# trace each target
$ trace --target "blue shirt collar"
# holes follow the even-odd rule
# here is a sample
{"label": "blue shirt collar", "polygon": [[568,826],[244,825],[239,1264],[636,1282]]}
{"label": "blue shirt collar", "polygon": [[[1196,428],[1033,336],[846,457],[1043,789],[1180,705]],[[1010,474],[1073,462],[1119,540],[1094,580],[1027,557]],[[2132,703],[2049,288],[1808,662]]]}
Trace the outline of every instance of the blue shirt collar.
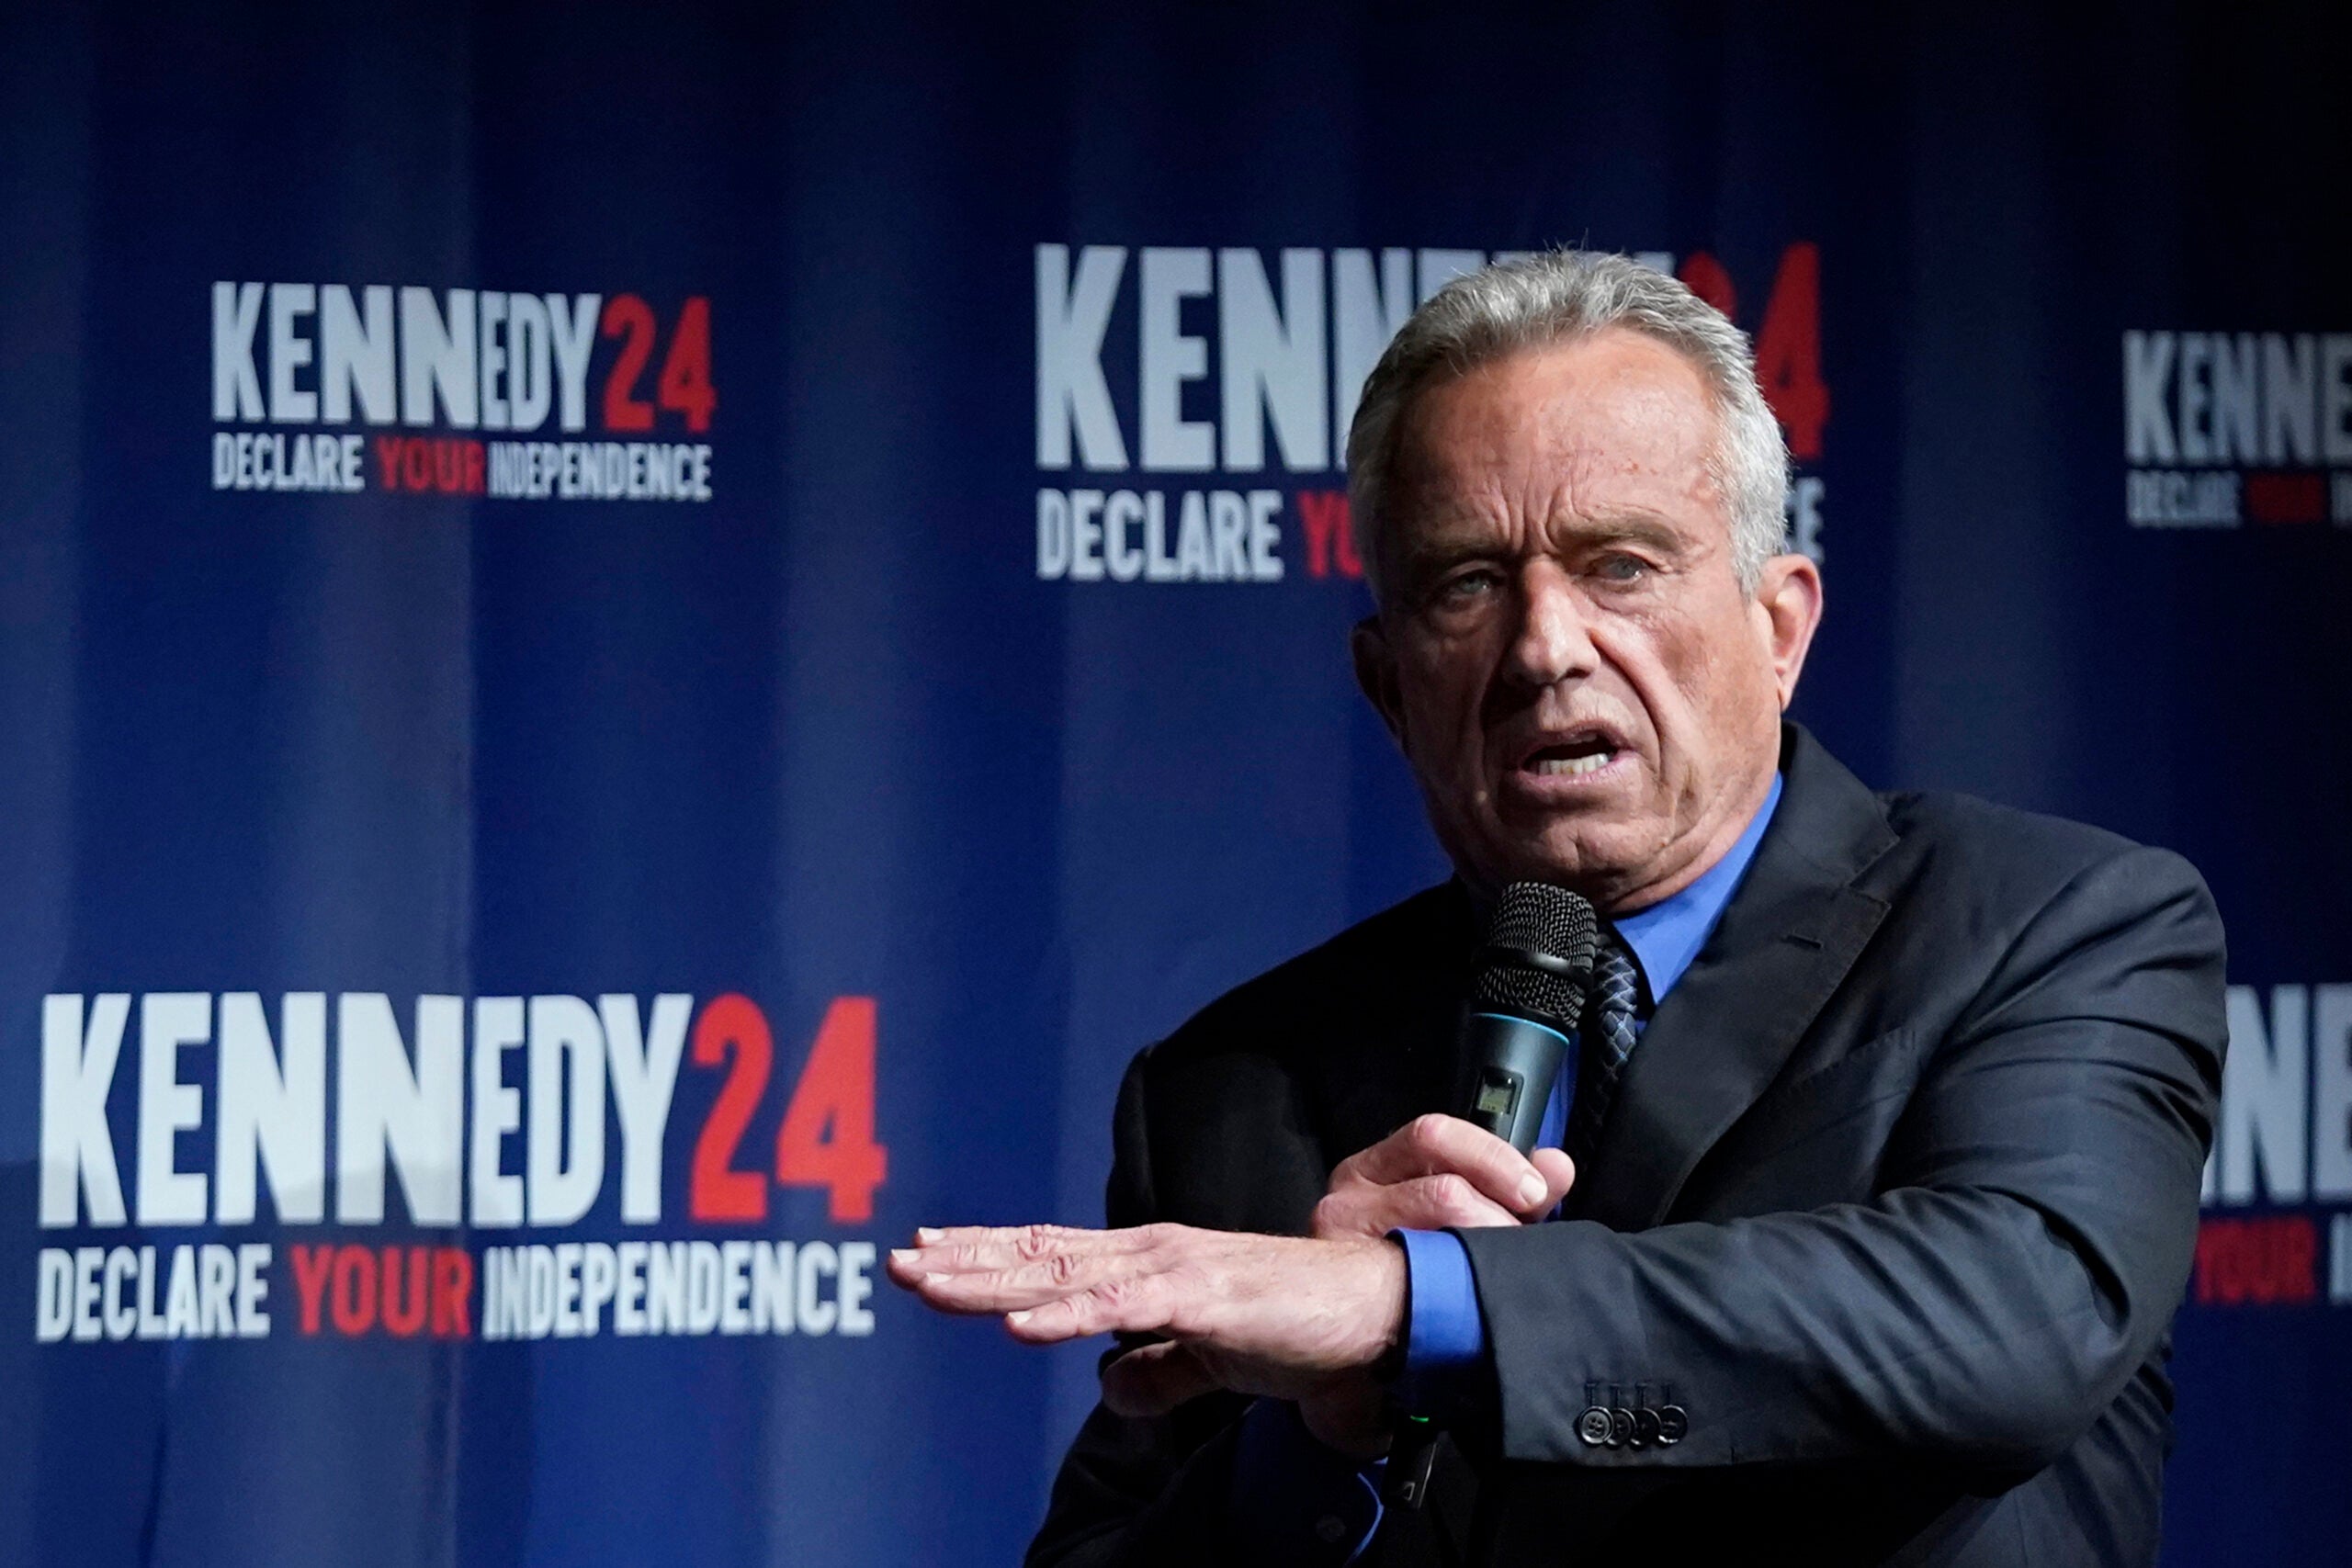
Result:
{"label": "blue shirt collar", "polygon": [[1700,953],[1749,867],[1782,793],[1782,778],[1776,773],[1766,798],[1731,849],[1689,886],[1656,906],[1615,919],[1614,924],[1634,954],[1648,984],[1652,1003],[1661,1002]]}

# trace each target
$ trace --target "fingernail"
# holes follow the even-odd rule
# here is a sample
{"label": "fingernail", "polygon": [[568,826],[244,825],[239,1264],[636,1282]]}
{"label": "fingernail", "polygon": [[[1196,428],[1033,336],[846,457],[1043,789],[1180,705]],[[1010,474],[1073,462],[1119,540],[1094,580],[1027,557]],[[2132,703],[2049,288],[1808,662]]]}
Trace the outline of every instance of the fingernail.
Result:
{"label": "fingernail", "polygon": [[907,1248],[891,1249],[890,1258],[893,1262],[902,1265],[910,1265],[921,1256],[916,1249]]}
{"label": "fingernail", "polygon": [[1522,1204],[1533,1204],[1543,1200],[1548,1191],[1547,1184],[1540,1175],[1531,1174],[1521,1179],[1519,1190]]}
{"label": "fingernail", "polygon": [[1006,1314],[1006,1321],[1012,1325],[1025,1325],[1032,1314],[1031,1311],[1023,1309]]}
{"label": "fingernail", "polygon": [[927,1227],[919,1227],[915,1235],[918,1242],[927,1245],[940,1241],[944,1235],[944,1231],[936,1228]]}

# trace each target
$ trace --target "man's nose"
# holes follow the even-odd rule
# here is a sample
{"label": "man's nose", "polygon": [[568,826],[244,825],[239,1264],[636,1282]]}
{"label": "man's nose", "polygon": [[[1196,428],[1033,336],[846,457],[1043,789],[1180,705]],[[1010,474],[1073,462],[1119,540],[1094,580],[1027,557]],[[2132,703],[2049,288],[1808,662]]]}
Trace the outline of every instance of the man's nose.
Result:
{"label": "man's nose", "polygon": [[1589,634],[1589,604],[1558,564],[1541,559],[1528,563],[1522,572],[1518,593],[1520,618],[1507,660],[1507,673],[1517,682],[1539,688],[1593,672],[1600,659]]}

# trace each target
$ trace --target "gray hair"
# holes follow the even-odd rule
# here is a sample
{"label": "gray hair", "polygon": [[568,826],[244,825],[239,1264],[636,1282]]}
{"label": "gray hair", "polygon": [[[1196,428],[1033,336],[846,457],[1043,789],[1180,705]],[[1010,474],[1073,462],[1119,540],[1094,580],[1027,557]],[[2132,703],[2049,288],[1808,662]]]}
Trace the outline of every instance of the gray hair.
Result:
{"label": "gray hair", "polygon": [[1720,429],[1709,472],[1729,517],[1734,571],[1744,591],[1754,592],[1767,560],[1784,547],[1789,459],[1779,424],[1758,387],[1748,336],[1679,280],[1624,255],[1562,249],[1491,265],[1454,279],[1420,306],[1394,338],[1365,382],[1347,442],[1352,526],[1357,551],[1377,599],[1379,554],[1404,412],[1426,388],[1510,355],[1620,326],[1648,335],[1679,353],[1702,374],[1712,392]]}

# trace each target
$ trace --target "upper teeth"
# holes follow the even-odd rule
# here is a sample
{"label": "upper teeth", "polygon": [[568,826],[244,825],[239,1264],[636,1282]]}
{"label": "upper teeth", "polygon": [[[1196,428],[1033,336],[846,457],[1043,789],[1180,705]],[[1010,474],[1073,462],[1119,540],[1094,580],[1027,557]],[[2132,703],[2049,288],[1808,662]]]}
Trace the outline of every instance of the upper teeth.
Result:
{"label": "upper teeth", "polygon": [[1613,755],[1612,751],[1604,750],[1572,758],[1546,758],[1535,760],[1534,770],[1541,775],[1577,775],[1595,771],[1607,764]]}

